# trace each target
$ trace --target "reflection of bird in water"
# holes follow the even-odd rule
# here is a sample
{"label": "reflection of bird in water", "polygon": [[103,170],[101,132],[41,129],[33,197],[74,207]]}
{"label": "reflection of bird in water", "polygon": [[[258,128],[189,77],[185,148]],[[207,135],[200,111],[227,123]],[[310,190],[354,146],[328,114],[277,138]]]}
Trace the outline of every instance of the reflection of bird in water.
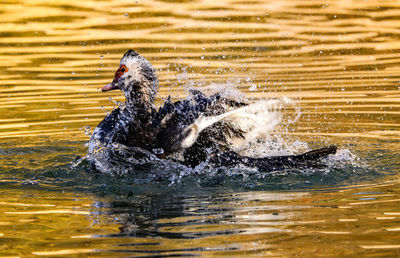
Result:
{"label": "reflection of bird in water", "polygon": [[215,94],[209,97],[196,90],[191,91],[193,98],[174,102],[167,100],[162,107],[157,110],[153,103],[158,90],[158,80],[153,67],[148,61],[133,50],[129,50],[122,58],[118,69],[112,82],[102,88],[102,92],[118,89],[122,91],[126,98],[125,105],[113,110],[95,129],[89,143],[89,154],[95,167],[100,171],[104,170],[98,155],[100,149],[112,148],[115,143],[121,144],[125,146],[138,147],[153,153],[158,157],[175,160],[185,165],[194,167],[202,162],[207,162],[220,166],[236,166],[242,164],[246,166],[258,168],[264,170],[272,170],[279,167],[289,167],[305,165],[310,165],[320,158],[336,152],[336,147],[332,146],[297,155],[293,155],[261,158],[253,158],[240,155],[230,149],[228,143],[230,139],[242,139],[246,132],[232,122],[239,112],[247,107],[247,104]]}

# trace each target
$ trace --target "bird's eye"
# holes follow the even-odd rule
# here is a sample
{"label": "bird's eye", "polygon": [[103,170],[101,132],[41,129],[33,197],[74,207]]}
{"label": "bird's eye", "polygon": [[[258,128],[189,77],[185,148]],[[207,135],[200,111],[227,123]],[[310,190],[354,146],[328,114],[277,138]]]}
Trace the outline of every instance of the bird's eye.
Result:
{"label": "bird's eye", "polygon": [[121,75],[128,71],[127,67],[125,65],[121,65],[119,69],[119,71],[120,75]]}

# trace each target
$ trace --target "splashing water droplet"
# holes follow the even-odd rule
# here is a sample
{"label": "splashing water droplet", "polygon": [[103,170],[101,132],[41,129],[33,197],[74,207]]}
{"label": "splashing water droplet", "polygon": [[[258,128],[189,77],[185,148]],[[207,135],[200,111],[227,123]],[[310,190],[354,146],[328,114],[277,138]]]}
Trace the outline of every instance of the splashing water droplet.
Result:
{"label": "splashing water droplet", "polygon": [[164,153],[164,150],[161,148],[156,148],[152,150],[153,153],[157,155],[160,155]]}
{"label": "splashing water droplet", "polygon": [[90,126],[86,126],[84,130],[85,135],[86,135],[90,136],[91,134],[91,130]]}
{"label": "splashing water droplet", "polygon": [[250,91],[252,92],[257,91],[257,86],[254,84],[253,84],[249,87],[249,91]]}

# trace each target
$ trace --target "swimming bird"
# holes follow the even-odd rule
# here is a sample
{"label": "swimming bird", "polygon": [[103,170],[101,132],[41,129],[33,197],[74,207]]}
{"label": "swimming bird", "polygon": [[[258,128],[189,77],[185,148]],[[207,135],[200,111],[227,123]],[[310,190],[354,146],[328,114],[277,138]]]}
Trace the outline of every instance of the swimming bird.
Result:
{"label": "swimming bird", "polygon": [[246,132],[232,121],[237,114],[250,106],[248,104],[225,97],[218,93],[208,96],[197,90],[191,90],[191,98],[173,102],[169,97],[161,107],[157,108],[154,104],[159,85],[158,79],[154,68],[145,58],[133,50],[129,50],[123,56],[112,82],[101,88],[103,92],[119,89],[125,96],[125,103],[108,114],[94,130],[89,142],[89,155],[95,168],[103,172],[112,166],[114,161],[108,157],[110,149],[116,146],[124,146],[135,147],[153,154],[162,159],[169,159],[193,168],[203,162],[208,162],[217,166],[223,166],[232,167],[242,165],[268,171],[286,167],[306,166],[314,164],[319,158],[336,153],[336,146],[331,146],[301,154],[274,157],[258,158],[243,156],[232,150],[229,145],[229,139],[243,139]]}

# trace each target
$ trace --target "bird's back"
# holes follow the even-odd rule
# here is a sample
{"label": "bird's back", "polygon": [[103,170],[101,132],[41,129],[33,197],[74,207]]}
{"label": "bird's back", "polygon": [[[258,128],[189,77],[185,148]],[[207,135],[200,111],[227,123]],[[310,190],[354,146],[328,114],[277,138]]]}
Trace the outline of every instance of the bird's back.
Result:
{"label": "bird's back", "polygon": [[[188,165],[196,165],[200,162],[205,160],[210,148],[214,148],[221,147],[226,141],[228,137],[243,137],[244,132],[234,126],[228,122],[216,122],[202,131],[195,140],[194,144],[187,148],[183,149],[182,142],[189,134],[188,129],[197,119],[220,115],[232,109],[246,105],[246,104],[222,97],[218,94],[208,97],[199,91],[192,91],[192,97],[188,99],[172,102],[168,99],[154,116],[151,126],[153,131],[157,131],[154,145],[163,150],[165,156],[167,156],[176,152],[182,152]],[[192,160],[194,156],[197,156],[196,161]]]}

